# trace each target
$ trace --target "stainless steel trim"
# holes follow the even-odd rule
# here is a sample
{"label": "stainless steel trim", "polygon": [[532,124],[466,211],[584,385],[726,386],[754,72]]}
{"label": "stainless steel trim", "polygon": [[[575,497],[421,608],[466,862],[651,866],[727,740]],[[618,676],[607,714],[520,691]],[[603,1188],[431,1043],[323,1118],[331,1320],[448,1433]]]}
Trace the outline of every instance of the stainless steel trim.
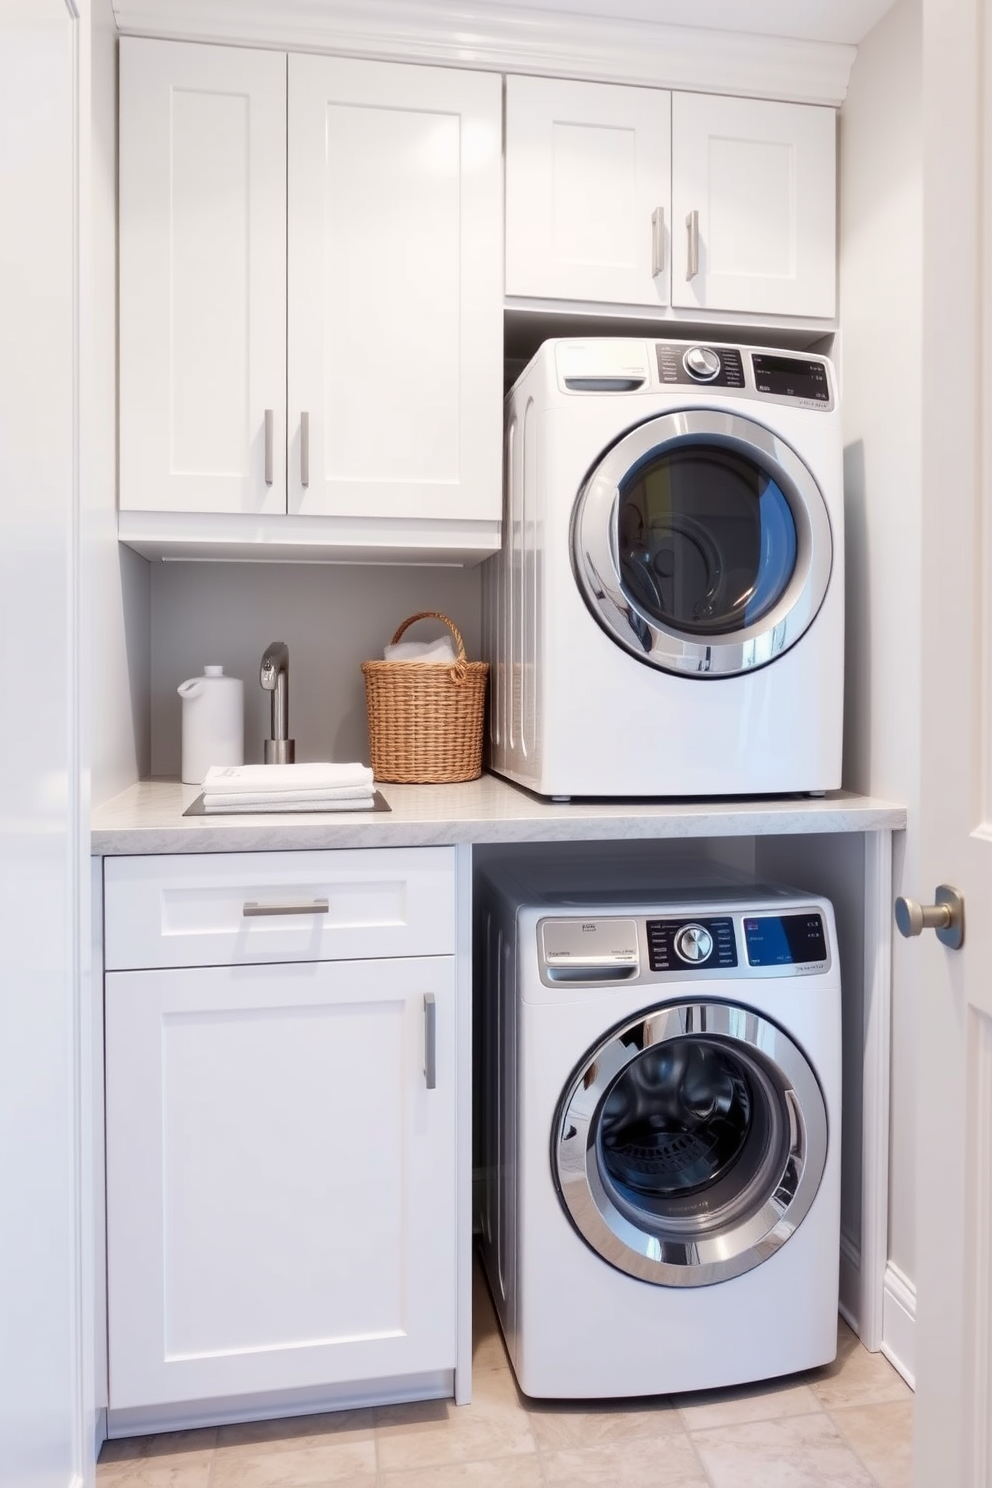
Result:
{"label": "stainless steel trim", "polygon": [[267,485],[273,484],[273,458],[274,428],[274,409],[266,409],[264,415],[264,480]]}
{"label": "stainless steel trim", "polygon": [[329,901],[325,898],[318,898],[310,901],[275,903],[268,903],[253,901],[246,901],[243,906],[243,917],[276,916],[310,914],[325,914],[329,912]]}
{"label": "stainless steel trim", "polygon": [[[750,1009],[733,1004],[684,1002],[647,1011],[617,1028],[583,1059],[558,1105],[552,1137],[552,1163],[560,1195],[577,1233],[607,1262],[630,1275],[655,1284],[682,1287],[707,1285],[742,1274],[763,1262],[788,1240],[808,1211],[819,1188],[826,1161],[829,1134],[826,1107],[816,1076],[801,1050],[782,1030]],[[777,1121],[778,1144],[771,1144],[750,1180],[703,1213],[663,1216],[622,1203],[603,1178],[598,1159],[599,1110],[625,1068],[650,1046],[688,1036],[729,1047],[747,1068],[753,1083]]]}
{"label": "stainless steel trim", "polygon": [[434,993],[425,993],[423,998],[425,1019],[425,1080],[427,1090],[436,1090],[436,1003]]}
{"label": "stainless steel trim", "polygon": [[[702,679],[739,675],[771,662],[796,643],[813,622],[826,596],[832,568],[832,543],[830,522],[823,496],[811,472],[788,445],[763,426],[743,416],[706,410],[692,409],[658,416],[634,429],[609,450],[582,486],[573,512],[571,537],[573,571],[588,608],[605,631],[637,659],[666,671]],[[739,449],[777,480],[789,504],[797,532],[797,555],[794,575],[777,603],[754,624],[723,636],[691,637],[648,616],[624,590],[620,573],[618,528],[620,484],[629,471],[649,455],[686,442]]]}
{"label": "stainless steel trim", "polygon": [[687,245],[687,268],[686,277],[687,283],[699,274],[699,215],[698,210],[691,210],[686,219],[686,225],[688,238]]}
{"label": "stainless steel trim", "polygon": [[295,739],[279,739],[265,738],[263,742],[263,764],[295,764]]}
{"label": "stainless steel trim", "polygon": [[665,260],[664,209],[659,206],[652,213],[651,221],[652,231],[652,277],[656,278],[664,272]]}
{"label": "stainless steel trim", "polygon": [[897,926],[901,934],[906,937],[918,936],[927,928],[935,929],[938,939],[950,949],[960,949],[964,940],[964,897],[960,890],[950,885],[941,884],[935,892],[935,904],[923,906],[913,899],[900,896],[895,901],[894,913]]}
{"label": "stainless steel trim", "polygon": [[310,413],[304,410],[301,414],[301,485],[305,488],[309,486],[310,480]]}

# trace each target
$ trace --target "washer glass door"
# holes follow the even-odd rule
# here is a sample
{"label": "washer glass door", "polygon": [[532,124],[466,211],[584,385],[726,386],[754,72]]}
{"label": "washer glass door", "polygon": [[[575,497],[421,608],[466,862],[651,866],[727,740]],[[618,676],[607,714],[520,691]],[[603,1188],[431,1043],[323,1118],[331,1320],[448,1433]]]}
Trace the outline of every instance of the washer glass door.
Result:
{"label": "washer glass door", "polygon": [[703,1286],[741,1274],[765,1260],[789,1238],[809,1209],[822,1177],[827,1151],[827,1115],[818,1080],[804,1055],[780,1028],[750,1010],[732,1004],[684,1002],[649,1011],[615,1030],[581,1062],[559,1104],[553,1137],[553,1165],[562,1202],[580,1236],[610,1264],[640,1279],[666,1285]]}
{"label": "washer glass door", "polygon": [[608,634],[641,660],[663,669],[705,678],[732,675],[769,663],[795,643],[811,624],[825,597],[832,564],[831,531],[825,503],[813,475],[790,447],[752,419],[704,410],[690,410],[656,417],[623,437],[598,463],[580,492],[573,519],[573,566],[587,605]]}

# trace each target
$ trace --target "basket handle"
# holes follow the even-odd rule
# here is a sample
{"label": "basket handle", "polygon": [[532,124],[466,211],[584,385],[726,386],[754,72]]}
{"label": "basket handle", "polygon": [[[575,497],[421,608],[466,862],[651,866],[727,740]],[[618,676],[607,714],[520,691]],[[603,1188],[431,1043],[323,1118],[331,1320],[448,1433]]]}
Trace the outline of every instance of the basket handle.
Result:
{"label": "basket handle", "polygon": [[441,612],[432,611],[430,612],[420,612],[409,617],[398,627],[390,644],[396,644],[411,625],[424,618],[434,618],[440,620],[450,629],[456,648],[457,655],[455,665],[447,669],[453,681],[460,684],[464,682],[467,675],[467,658],[462,635],[452,620]]}

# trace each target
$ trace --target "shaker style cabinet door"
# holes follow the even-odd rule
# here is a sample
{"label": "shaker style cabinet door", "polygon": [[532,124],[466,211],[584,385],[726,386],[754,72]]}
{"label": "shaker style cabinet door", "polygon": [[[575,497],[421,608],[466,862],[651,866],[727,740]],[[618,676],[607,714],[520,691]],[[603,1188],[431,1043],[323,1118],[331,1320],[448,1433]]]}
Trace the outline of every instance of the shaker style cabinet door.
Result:
{"label": "shaker style cabinet door", "polygon": [[781,316],[832,317],[835,313],[835,195],[836,111],[830,108],[771,101],[676,93],[672,100],[672,305],[679,310],[705,309]]}
{"label": "shaker style cabinet door", "polygon": [[106,977],[108,1254],[110,1409],[119,1410],[446,1371],[455,1364],[454,957],[109,972]]}
{"label": "shaker style cabinet door", "polygon": [[122,508],[146,511],[260,514],[285,512],[285,297],[286,57],[278,53],[123,37],[120,43],[120,476]]}
{"label": "shaker style cabinet door", "polygon": [[670,100],[669,92],[644,88],[513,76],[506,79],[506,295],[658,306],[669,304]]}
{"label": "shaker style cabinet door", "polygon": [[288,471],[290,513],[416,523],[422,518],[499,520],[502,377],[500,78],[494,75],[309,55],[289,57]]}

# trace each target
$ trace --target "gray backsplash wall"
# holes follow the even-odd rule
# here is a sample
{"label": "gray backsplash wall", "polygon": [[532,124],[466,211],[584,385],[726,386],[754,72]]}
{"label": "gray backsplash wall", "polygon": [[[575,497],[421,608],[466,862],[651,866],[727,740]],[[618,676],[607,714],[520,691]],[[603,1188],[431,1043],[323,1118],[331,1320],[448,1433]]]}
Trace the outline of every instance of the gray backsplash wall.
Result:
{"label": "gray backsplash wall", "polygon": [[[262,653],[271,640],[285,640],[290,650],[290,735],[296,739],[298,760],[368,761],[368,740],[361,660],[382,658],[382,649],[405,618],[424,609],[447,613],[461,631],[470,660],[479,660],[481,569],[384,566],[154,563],[151,575],[151,774],[177,777],[181,766],[181,701],[175,690],[183,680],[201,673],[205,664],[217,663],[245,682],[245,760],[250,763],[262,761],[262,741],[269,731],[269,697],[257,681]],[[410,629],[409,638],[427,640],[445,629],[436,622],[424,622]]]}

